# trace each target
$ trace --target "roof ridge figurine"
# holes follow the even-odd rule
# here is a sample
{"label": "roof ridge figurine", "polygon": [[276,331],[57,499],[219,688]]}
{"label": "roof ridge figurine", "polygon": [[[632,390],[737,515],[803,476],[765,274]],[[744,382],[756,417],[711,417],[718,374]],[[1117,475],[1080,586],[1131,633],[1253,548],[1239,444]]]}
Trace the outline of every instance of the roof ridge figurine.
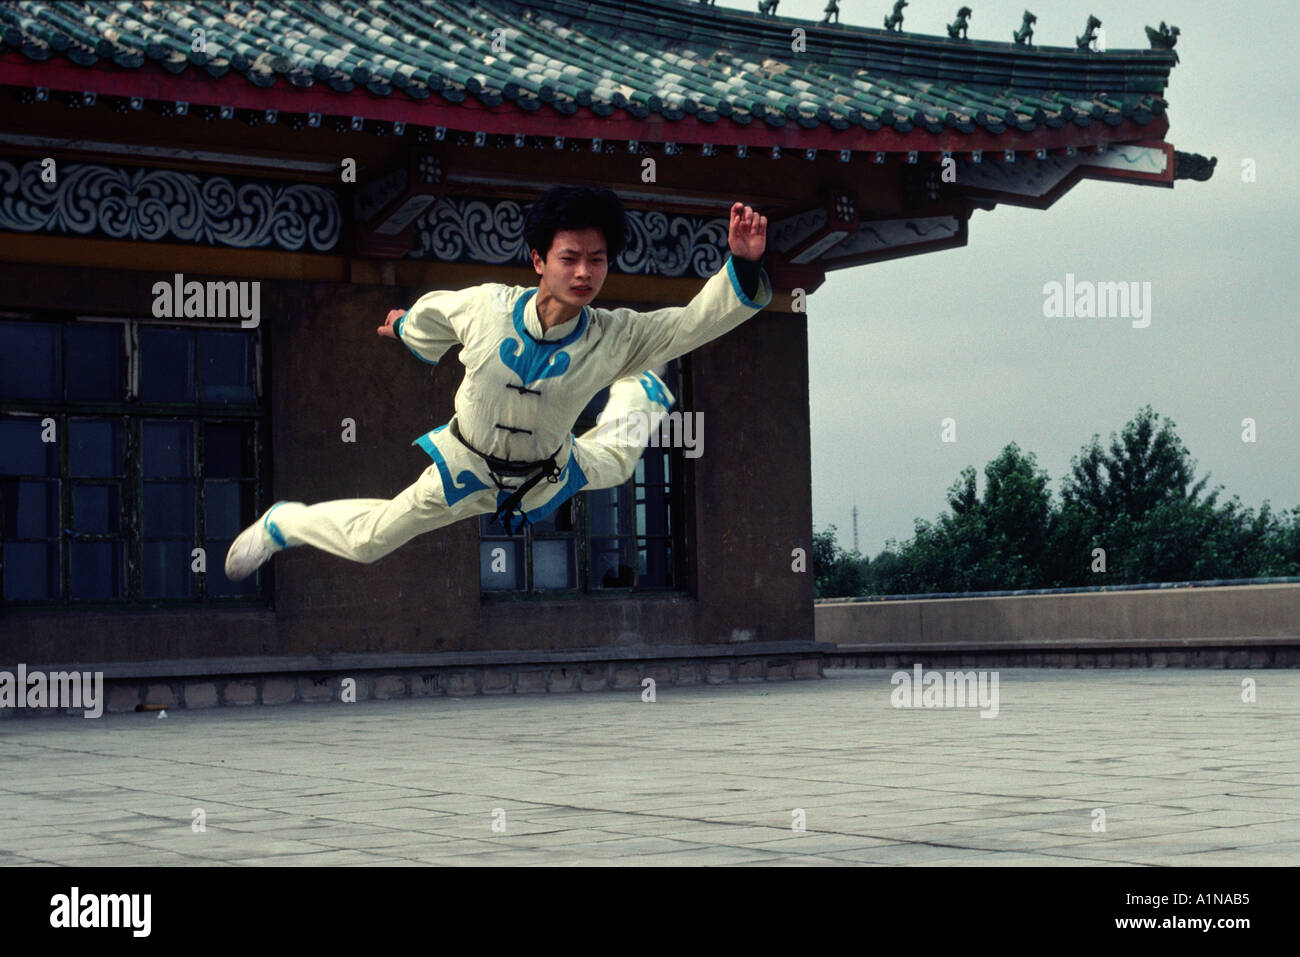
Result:
{"label": "roof ridge figurine", "polygon": [[967,6],[962,6],[957,13],[957,19],[951,24],[947,26],[947,31],[950,38],[955,39],[968,39],[967,35],[968,21],[973,13],[972,9]]}
{"label": "roof ridge figurine", "polygon": [[884,21],[884,27],[886,30],[902,32],[902,25],[904,18],[902,10],[908,5],[908,0],[895,0],[892,13],[887,16]]}
{"label": "roof ridge figurine", "polygon": [[1034,31],[1032,26],[1037,20],[1036,16],[1028,10],[1024,10],[1022,24],[1019,30],[1013,31],[1013,39],[1016,44],[1031,47],[1033,46],[1032,40]]}
{"label": "roof ridge figurine", "polygon": [[1079,50],[1084,51],[1091,49],[1092,43],[1097,39],[1096,34],[1097,30],[1102,26],[1102,22],[1090,13],[1084,35],[1076,37],[1076,45]]}
{"label": "roof ridge figurine", "polygon": [[[1172,51],[1181,32],[1177,26],[1169,26],[1162,20],[1157,31],[1148,25],[1144,28],[1153,50],[1167,50]],[[1175,62],[1178,62],[1178,56],[1175,52]]]}

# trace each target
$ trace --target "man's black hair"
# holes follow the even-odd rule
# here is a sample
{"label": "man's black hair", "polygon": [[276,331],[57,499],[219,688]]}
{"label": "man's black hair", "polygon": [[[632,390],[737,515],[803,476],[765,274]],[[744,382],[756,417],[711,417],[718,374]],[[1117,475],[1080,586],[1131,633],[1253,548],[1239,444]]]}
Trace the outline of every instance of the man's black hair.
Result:
{"label": "man's black hair", "polygon": [[550,189],[529,207],[526,213],[523,234],[530,250],[536,250],[544,261],[557,231],[596,228],[604,235],[608,259],[612,263],[624,247],[627,221],[622,203],[612,191],[605,188],[558,186]]}

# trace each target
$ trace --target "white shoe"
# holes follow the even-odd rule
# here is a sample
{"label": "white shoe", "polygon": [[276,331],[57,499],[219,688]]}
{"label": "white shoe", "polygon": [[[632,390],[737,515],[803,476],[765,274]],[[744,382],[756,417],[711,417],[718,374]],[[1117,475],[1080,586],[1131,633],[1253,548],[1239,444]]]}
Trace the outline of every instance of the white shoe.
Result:
{"label": "white shoe", "polygon": [[277,545],[273,537],[279,532],[267,523],[271,512],[282,503],[277,503],[259,520],[247,528],[232,542],[225,561],[225,575],[231,581],[240,581],[250,576],[262,565],[286,545]]}

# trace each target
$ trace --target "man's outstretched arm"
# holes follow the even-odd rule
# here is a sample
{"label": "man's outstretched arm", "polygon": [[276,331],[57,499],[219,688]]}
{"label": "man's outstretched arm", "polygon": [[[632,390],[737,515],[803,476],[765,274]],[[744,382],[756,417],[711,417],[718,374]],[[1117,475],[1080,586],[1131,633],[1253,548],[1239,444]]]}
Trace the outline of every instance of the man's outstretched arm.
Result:
{"label": "man's outstretched arm", "polygon": [[731,255],[724,266],[687,305],[642,313],[627,309],[613,310],[613,333],[624,356],[623,364],[616,378],[642,371],[678,357],[728,332],[765,307],[772,299],[771,285],[760,263],[766,246],[767,219],[749,207],[736,202],[731,209],[728,243]]}
{"label": "man's outstretched arm", "polygon": [[478,292],[478,286],[462,290],[438,290],[425,294],[408,310],[392,309],[376,332],[381,336],[400,340],[419,358],[426,363],[435,364],[448,349],[460,342]]}

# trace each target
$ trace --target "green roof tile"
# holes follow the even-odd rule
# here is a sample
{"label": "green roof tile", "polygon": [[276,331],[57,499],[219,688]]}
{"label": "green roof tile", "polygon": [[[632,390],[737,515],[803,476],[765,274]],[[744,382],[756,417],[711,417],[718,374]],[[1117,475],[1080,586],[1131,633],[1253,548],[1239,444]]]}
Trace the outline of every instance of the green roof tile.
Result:
{"label": "green roof tile", "polygon": [[[86,68],[109,62],[128,71],[154,64],[173,74],[242,75],[257,86],[295,88],[323,85],[341,93],[423,100],[435,91],[452,103],[472,97],[490,107],[506,101],[525,111],[545,107],[563,116],[585,109],[604,117],[620,109],[639,119],[657,113],[670,123],[691,115],[711,124],[723,116],[741,125],[760,119],[770,126],[849,128],[975,132],[1124,122],[1146,123],[1164,113],[1163,91],[1176,58],[1172,51],[1130,50],[1097,54],[1072,48],[1018,47],[1008,42],[967,41],[847,25],[824,28],[811,22],[701,5],[693,0],[528,0],[424,0],[420,3],[373,4],[364,0],[210,0],[194,3],[11,0],[0,3],[0,54],[40,63],[59,57]],[[794,24],[807,30],[807,52],[794,55],[788,45]],[[204,29],[207,51],[192,51],[194,29]]]}

